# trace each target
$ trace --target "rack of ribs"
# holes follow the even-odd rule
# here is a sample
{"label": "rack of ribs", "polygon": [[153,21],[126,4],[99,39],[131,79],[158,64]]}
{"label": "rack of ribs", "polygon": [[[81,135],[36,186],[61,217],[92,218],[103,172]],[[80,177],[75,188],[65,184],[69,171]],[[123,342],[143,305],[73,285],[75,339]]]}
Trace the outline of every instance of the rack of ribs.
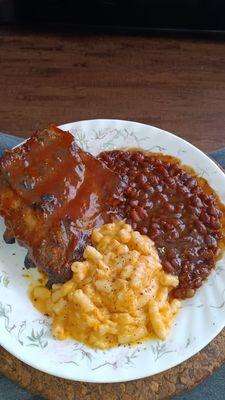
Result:
{"label": "rack of ribs", "polygon": [[50,282],[63,282],[71,277],[71,261],[81,259],[84,248],[88,241],[92,229],[112,220],[115,214],[116,206],[121,200],[121,182],[119,177],[93,156],[81,150],[76,143],[74,136],[51,125],[46,129],[35,134],[20,146],[11,150],[6,150],[4,155],[0,160],[0,215],[4,217],[6,228],[4,236],[6,242],[11,243],[16,239],[18,243],[28,249],[28,254],[25,260],[25,266],[33,265],[48,275]]}

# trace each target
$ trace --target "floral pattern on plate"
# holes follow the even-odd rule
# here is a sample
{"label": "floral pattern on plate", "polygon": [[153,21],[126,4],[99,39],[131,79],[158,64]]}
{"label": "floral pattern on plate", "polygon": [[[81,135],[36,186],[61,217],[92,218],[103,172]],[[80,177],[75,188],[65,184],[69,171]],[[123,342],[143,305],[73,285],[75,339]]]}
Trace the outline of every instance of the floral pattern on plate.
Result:
{"label": "floral pattern on plate", "polygon": [[[0,225],[1,234],[0,247],[0,326],[1,332],[0,341],[1,345],[18,358],[36,368],[51,374],[69,379],[93,382],[115,382],[136,379],[155,374],[172,367],[180,363],[195,354],[210,342],[225,327],[225,272],[224,263],[225,257],[218,262],[215,270],[193,298],[183,302],[181,312],[176,319],[169,340],[164,342],[155,340],[132,346],[123,346],[105,351],[91,349],[80,343],[71,340],[57,341],[52,337],[50,329],[51,321],[33,308],[28,296],[29,279],[25,278],[27,274],[23,264],[26,250],[16,245],[6,245],[3,240],[4,224],[2,219]],[[155,152],[161,152],[175,156],[181,159],[183,163],[191,166],[202,176],[206,178],[225,203],[225,176],[218,166],[204,154],[193,146],[175,135],[153,127],[133,122],[114,120],[90,120],[63,125],[61,129],[68,130],[74,134],[79,145],[85,150],[95,155],[101,151],[127,147],[140,147]],[[32,275],[37,276],[37,272],[33,270]]]}

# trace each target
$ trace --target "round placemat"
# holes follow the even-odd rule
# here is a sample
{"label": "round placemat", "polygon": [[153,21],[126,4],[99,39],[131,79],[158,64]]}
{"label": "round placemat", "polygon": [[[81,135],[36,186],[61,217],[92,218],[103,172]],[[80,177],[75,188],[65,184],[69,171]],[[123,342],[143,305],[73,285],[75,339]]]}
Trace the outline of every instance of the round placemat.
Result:
{"label": "round placemat", "polygon": [[[47,400],[86,400],[163,400],[176,395],[193,388],[209,376],[220,366],[225,362],[225,328],[211,343],[200,352],[188,360],[173,368],[151,377],[134,381],[124,383],[104,384],[94,384],[71,381],[55,377],[34,369],[14,357],[4,349],[0,347],[0,372],[17,383],[22,387],[30,391],[35,394],[43,396]],[[221,166],[217,163],[220,168],[224,170]]]}
{"label": "round placemat", "polygon": [[141,400],[162,400],[179,394],[184,391],[190,390],[206,378],[213,373],[213,371],[225,362],[225,328],[209,345],[196,355],[185,362],[167,371],[151,377],[130,382],[114,384],[92,384],[66,380],[49,375],[34,369],[15,358],[4,349],[0,348],[0,371],[9,378],[16,382],[21,386],[35,394],[42,395],[45,399],[50,400],[86,400],[132,400],[136,399]]}

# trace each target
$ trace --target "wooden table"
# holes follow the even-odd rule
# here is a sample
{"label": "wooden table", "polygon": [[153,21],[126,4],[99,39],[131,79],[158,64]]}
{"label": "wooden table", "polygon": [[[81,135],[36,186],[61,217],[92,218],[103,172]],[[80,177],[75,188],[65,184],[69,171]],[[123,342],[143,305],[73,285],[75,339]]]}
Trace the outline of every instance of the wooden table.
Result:
{"label": "wooden table", "polygon": [[[1,94],[0,117],[0,131],[28,137],[34,130],[45,127],[50,122],[58,124],[84,119],[99,118],[115,118],[132,120],[154,125],[175,133],[188,140],[206,152],[225,146],[225,43],[221,41],[130,36],[89,35],[64,32],[33,31],[1,27],[0,32],[0,82]],[[34,370],[15,359],[2,349],[0,353],[1,371],[18,382],[23,386],[50,399],[89,399],[103,400],[107,399],[161,399],[192,387],[198,383],[225,361],[225,329],[216,340],[197,356],[173,370],[152,378],[130,383],[117,385],[97,385],[72,383],[54,378]]]}
{"label": "wooden table", "polygon": [[193,143],[204,151],[209,151],[225,145],[225,43],[221,41],[209,40],[116,36],[103,36],[54,32],[34,32],[10,28],[0,28],[0,81],[1,95],[0,118],[0,130],[23,136],[27,136],[36,129],[45,127],[49,122],[60,124],[77,120],[97,118],[115,118],[132,120],[154,125],[176,133]]}

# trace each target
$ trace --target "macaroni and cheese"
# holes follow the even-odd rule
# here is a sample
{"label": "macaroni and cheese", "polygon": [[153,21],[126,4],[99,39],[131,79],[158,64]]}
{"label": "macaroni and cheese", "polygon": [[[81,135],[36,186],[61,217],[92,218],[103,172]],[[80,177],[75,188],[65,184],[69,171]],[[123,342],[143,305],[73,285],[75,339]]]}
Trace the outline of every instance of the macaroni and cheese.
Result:
{"label": "macaroni and cheese", "polygon": [[158,255],[153,242],[147,237],[134,230],[123,221],[103,225],[99,230],[94,230],[91,237],[93,246],[87,246],[84,252],[84,262],[74,262],[71,267],[73,274],[72,279],[63,284],[54,284],[50,290],[45,287],[45,282],[34,287],[31,291],[31,297],[34,305],[42,312],[51,316],[53,320],[52,331],[54,336],[59,339],[71,337],[88,345],[95,348],[106,349],[114,346],[134,343],[150,337],[156,336],[163,340],[167,338],[171,328],[171,324],[180,307],[180,301],[176,299],[170,299],[169,292],[179,284],[177,277],[164,272],[160,263]]}

